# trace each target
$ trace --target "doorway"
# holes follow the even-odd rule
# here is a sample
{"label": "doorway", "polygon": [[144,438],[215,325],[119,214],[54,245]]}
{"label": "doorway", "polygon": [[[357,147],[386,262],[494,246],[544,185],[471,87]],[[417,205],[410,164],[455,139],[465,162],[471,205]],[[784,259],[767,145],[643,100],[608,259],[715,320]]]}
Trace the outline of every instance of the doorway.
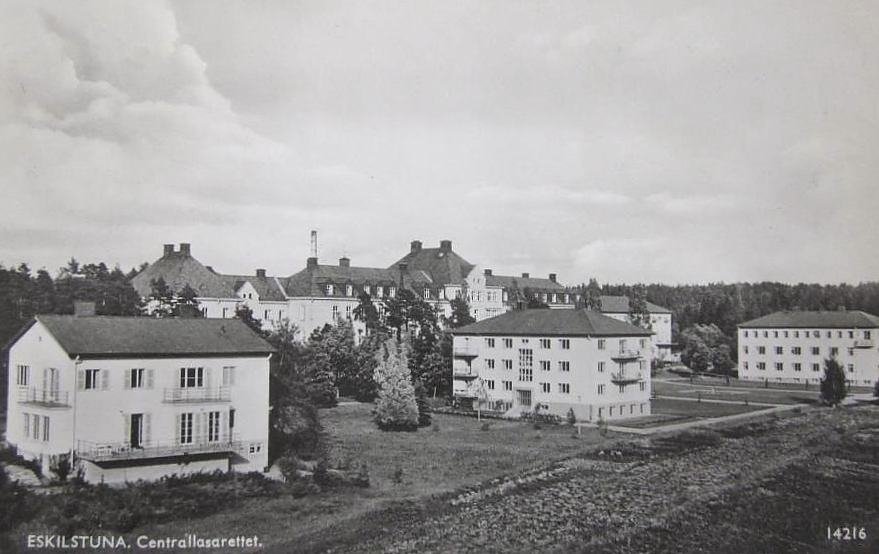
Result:
{"label": "doorway", "polygon": [[142,448],[143,444],[143,414],[131,414],[131,419],[129,443],[131,448]]}

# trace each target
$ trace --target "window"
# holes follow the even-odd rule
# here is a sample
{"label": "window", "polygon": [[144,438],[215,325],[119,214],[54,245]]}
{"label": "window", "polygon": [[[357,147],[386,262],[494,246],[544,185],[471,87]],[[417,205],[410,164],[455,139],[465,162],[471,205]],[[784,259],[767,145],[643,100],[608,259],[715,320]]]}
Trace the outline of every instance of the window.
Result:
{"label": "window", "polygon": [[540,339],[540,348],[543,349],[550,349],[551,347],[551,340],[549,339]]}
{"label": "window", "polygon": [[559,383],[558,386],[559,393],[564,394],[570,394],[570,384],[568,383]]}
{"label": "window", "polygon": [[558,363],[560,372],[569,372],[570,370],[570,362],[568,361],[559,361]]}
{"label": "window", "polygon": [[19,386],[28,386],[29,382],[30,367],[26,365],[17,365],[17,377],[16,384]]}
{"label": "window", "polygon": [[511,359],[505,359],[501,361],[503,361],[503,365],[505,370],[512,370],[513,368],[513,360]]}
{"label": "window", "polygon": [[766,330],[763,331],[763,336],[764,338],[768,338],[768,331]]}
{"label": "window", "polygon": [[495,390],[495,381],[493,380],[486,380],[486,386],[488,390]]}
{"label": "window", "polygon": [[568,339],[560,339],[559,341],[560,349],[565,350],[569,350],[570,348],[570,340]]}
{"label": "window", "polygon": [[495,339],[493,338],[487,338],[486,337],[485,342],[487,348],[494,348],[495,346]]}
{"label": "window", "polygon": [[139,388],[144,388],[144,376],[145,372],[144,368],[133,368],[129,370],[128,383],[128,388],[134,389]]}
{"label": "window", "polygon": [[392,298],[395,298],[396,296],[396,288],[392,286],[388,287],[388,296]]}
{"label": "window", "polygon": [[863,338],[866,340],[871,340],[871,332],[870,330],[866,330],[864,331],[863,332]]}
{"label": "window", "polygon": [[642,381],[642,382],[639,383],[639,387],[641,392],[645,392],[646,390],[646,383]]}
{"label": "window", "polygon": [[818,363],[812,363],[812,371],[815,372],[819,372],[820,370],[820,364]]}
{"label": "window", "polygon": [[818,338],[820,337],[820,333],[818,330],[814,330],[812,333],[812,334],[814,338]]}
{"label": "window", "polygon": [[773,331],[773,337],[778,339],[779,335],[778,331]]}
{"label": "window", "polygon": [[599,339],[597,342],[597,346],[598,350],[604,350],[605,348],[605,339]]}
{"label": "window", "polygon": [[222,370],[222,386],[227,387],[235,385],[235,380],[236,366],[224,366]]}
{"label": "window", "polygon": [[826,337],[828,338],[832,338],[832,332],[828,330],[827,332],[826,330]]}
{"label": "window", "polygon": [[218,442],[220,439],[220,411],[208,412],[208,431],[207,442]]}
{"label": "window", "polygon": [[522,344],[529,344],[529,339],[527,338],[522,338],[521,341]]}
{"label": "window", "polygon": [[334,285],[329,283],[328,282],[325,286],[326,295],[329,296],[333,296],[335,291],[334,290]]}
{"label": "window", "polygon": [[847,367],[849,373],[853,373],[854,371],[854,365],[850,363]]}
{"label": "window", "polygon": [[597,394],[599,395],[603,395],[605,390],[605,385],[603,384],[598,384],[597,387]]}
{"label": "window", "polygon": [[812,347],[811,350],[811,354],[814,355],[820,355],[820,347]]}
{"label": "window", "polygon": [[801,347],[797,346],[791,348],[791,353],[794,355],[801,355],[802,350]]}
{"label": "window", "polygon": [[40,436],[40,423],[41,419],[39,415],[33,414],[33,422],[32,426],[33,436],[34,439],[39,440]]}
{"label": "window", "polygon": [[789,337],[789,333],[786,329],[783,333],[784,338],[788,338]]}
{"label": "window", "polygon": [[204,368],[200,367],[190,367],[188,368],[180,368],[180,388],[199,388],[204,386]]}
{"label": "window", "polygon": [[43,433],[42,440],[46,442],[50,441],[50,421],[48,416],[43,416]]}
{"label": "window", "polygon": [[22,413],[23,423],[23,434],[25,438],[30,438],[30,423],[31,421],[30,414],[26,413]]}
{"label": "window", "polygon": [[378,298],[382,298],[384,295],[384,287],[382,286],[376,286],[376,297]]}
{"label": "window", "polygon": [[766,349],[765,346],[758,346],[758,354],[763,355],[766,353]]}
{"label": "window", "polygon": [[800,372],[802,368],[801,367],[801,363],[793,363],[793,370],[796,372]]}
{"label": "window", "polygon": [[270,310],[264,310],[264,315],[263,319],[265,320],[269,320],[270,318]]}
{"label": "window", "polygon": [[748,371],[749,369],[749,365],[747,361],[743,362],[743,369],[744,371]]}
{"label": "window", "polygon": [[833,357],[834,357],[838,355],[839,351],[838,347],[831,347],[830,350],[830,356]]}
{"label": "window", "polygon": [[758,362],[757,365],[757,369],[761,371],[765,371],[766,367],[766,363],[764,362]]}
{"label": "window", "polygon": [[549,393],[551,392],[551,388],[550,383],[540,383],[542,393]]}
{"label": "window", "polygon": [[180,444],[189,444],[193,443],[193,413],[184,413],[180,415],[179,434],[179,440]]}
{"label": "window", "polygon": [[775,365],[775,369],[778,371],[782,371],[784,370],[784,366],[782,362],[776,362]]}
{"label": "window", "polygon": [[371,285],[365,285],[363,288],[364,292],[369,295],[373,294],[372,293],[372,289]]}
{"label": "window", "polygon": [[494,369],[495,367],[495,360],[493,359],[485,359],[485,365],[486,369]]}
{"label": "window", "polygon": [[431,297],[430,290],[429,288],[424,288],[423,291],[423,298],[426,300],[430,300]]}
{"label": "window", "polygon": [[353,286],[349,284],[345,286],[345,295],[349,297],[353,296],[354,291],[353,290]]}
{"label": "window", "polygon": [[775,350],[776,355],[782,355],[783,353],[783,347],[779,346],[777,346],[776,345]]}
{"label": "window", "polygon": [[513,346],[513,340],[510,338],[504,338],[503,340],[503,344],[504,348],[512,348]]}
{"label": "window", "polygon": [[84,373],[85,378],[83,388],[86,390],[91,390],[99,388],[99,383],[100,369],[86,369]]}
{"label": "window", "polygon": [[550,361],[546,360],[541,360],[540,363],[540,369],[543,371],[550,371],[551,369],[551,365]]}
{"label": "window", "polygon": [[618,384],[619,389],[619,393],[624,393],[625,391],[625,386],[624,384],[620,384],[619,386]]}
{"label": "window", "polygon": [[530,382],[533,380],[533,351],[530,349],[519,349],[519,381]]}
{"label": "window", "polygon": [[746,344],[743,348],[744,354],[748,354],[749,352],[749,348]]}
{"label": "window", "polygon": [[794,331],[794,338],[799,338],[799,331]]}
{"label": "window", "polygon": [[349,319],[349,321],[352,317],[352,307],[351,305],[347,305],[346,308],[346,319]]}
{"label": "window", "polygon": [[503,385],[505,391],[512,391],[513,387],[513,385],[512,381],[502,381]]}
{"label": "window", "polygon": [[603,373],[605,370],[605,362],[601,361],[602,362],[598,362],[598,371],[599,373]]}

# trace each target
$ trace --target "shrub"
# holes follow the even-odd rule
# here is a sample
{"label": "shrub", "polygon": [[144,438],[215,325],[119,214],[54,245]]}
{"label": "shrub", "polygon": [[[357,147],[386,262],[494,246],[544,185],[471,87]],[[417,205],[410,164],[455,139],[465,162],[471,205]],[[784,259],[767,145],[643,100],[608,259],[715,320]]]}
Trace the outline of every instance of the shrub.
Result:
{"label": "shrub", "polygon": [[55,479],[60,483],[65,483],[72,472],[73,468],[70,455],[65,453],[60,455],[54,455],[50,457],[49,470],[55,475]]}
{"label": "shrub", "polygon": [[30,469],[38,477],[42,477],[42,467],[39,461],[32,459],[26,459],[17,453],[15,448],[7,444],[2,444],[0,447],[0,464],[16,465]]}
{"label": "shrub", "polygon": [[19,523],[28,520],[33,514],[33,506],[30,500],[31,493],[24,487],[10,479],[3,464],[0,464],[0,536],[4,531],[9,530]]}
{"label": "shrub", "polygon": [[384,352],[375,369],[375,381],[378,387],[378,396],[375,403],[374,418],[379,429],[387,431],[413,431],[418,429],[419,419],[418,407],[405,353],[401,352],[395,339],[391,338],[384,343]]}
{"label": "shrub", "polygon": [[873,396],[877,398],[878,401],[879,399],[879,381],[878,379],[874,385]]}

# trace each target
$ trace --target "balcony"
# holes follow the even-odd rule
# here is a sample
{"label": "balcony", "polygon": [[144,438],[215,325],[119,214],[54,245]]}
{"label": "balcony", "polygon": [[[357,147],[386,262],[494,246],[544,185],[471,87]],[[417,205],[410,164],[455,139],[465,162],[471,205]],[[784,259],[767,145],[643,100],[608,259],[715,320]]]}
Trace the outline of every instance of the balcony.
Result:
{"label": "balcony", "polygon": [[226,453],[230,454],[242,451],[244,447],[237,435],[233,435],[232,440],[208,441],[206,437],[194,437],[193,443],[181,444],[175,441],[155,442],[146,444],[140,447],[131,447],[129,443],[106,443],[87,441],[78,441],[77,457],[93,462],[106,462],[175,457],[211,453]]}
{"label": "balcony", "polygon": [[453,375],[454,379],[459,379],[468,380],[477,378],[479,376],[477,372],[472,370],[467,367],[455,367],[453,371]]}
{"label": "balcony", "polygon": [[871,339],[858,339],[854,341],[853,347],[861,349],[869,349],[874,347],[874,341]]}
{"label": "balcony", "polygon": [[611,354],[611,358],[615,361],[620,362],[632,361],[640,359],[642,356],[639,350],[622,349],[617,352]]}
{"label": "balcony", "polygon": [[198,403],[221,402],[231,402],[230,391],[228,387],[198,388],[189,387],[191,388],[164,388],[163,403]]}
{"label": "balcony", "polygon": [[479,387],[475,386],[475,383],[471,383],[459,384],[456,383],[456,385],[453,390],[453,396],[457,398],[471,398],[475,399],[480,397],[480,392]]}
{"label": "balcony", "polygon": [[479,353],[477,347],[471,344],[465,344],[461,345],[455,345],[453,348],[453,353],[454,357],[459,358],[468,358],[470,359],[478,357]]}
{"label": "balcony", "polygon": [[621,385],[636,383],[644,380],[641,372],[619,372],[617,373],[611,373],[611,381],[616,384],[623,384]]}
{"label": "balcony", "polygon": [[54,389],[21,388],[19,391],[18,399],[19,403],[51,408],[69,408],[71,405],[69,401],[69,393],[66,391],[61,391]]}

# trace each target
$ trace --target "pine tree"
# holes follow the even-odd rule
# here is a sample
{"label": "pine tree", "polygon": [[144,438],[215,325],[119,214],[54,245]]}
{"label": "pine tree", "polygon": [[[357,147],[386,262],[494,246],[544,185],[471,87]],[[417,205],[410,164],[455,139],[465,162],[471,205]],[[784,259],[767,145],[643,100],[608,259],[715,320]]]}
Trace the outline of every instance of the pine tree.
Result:
{"label": "pine tree", "polygon": [[375,369],[375,380],[378,390],[378,395],[375,403],[374,418],[379,428],[388,431],[407,431],[418,430],[418,407],[405,353],[398,345],[396,340],[388,339],[384,344],[379,362]]}
{"label": "pine tree", "polygon": [[844,371],[841,365],[835,358],[829,358],[824,360],[825,372],[820,384],[821,398],[822,402],[832,406],[839,404],[845,397],[847,393],[846,388],[846,380]]}
{"label": "pine tree", "polygon": [[418,427],[426,427],[431,425],[432,421],[432,410],[427,400],[427,392],[423,384],[420,380],[416,382],[415,388],[416,400],[418,411]]}

